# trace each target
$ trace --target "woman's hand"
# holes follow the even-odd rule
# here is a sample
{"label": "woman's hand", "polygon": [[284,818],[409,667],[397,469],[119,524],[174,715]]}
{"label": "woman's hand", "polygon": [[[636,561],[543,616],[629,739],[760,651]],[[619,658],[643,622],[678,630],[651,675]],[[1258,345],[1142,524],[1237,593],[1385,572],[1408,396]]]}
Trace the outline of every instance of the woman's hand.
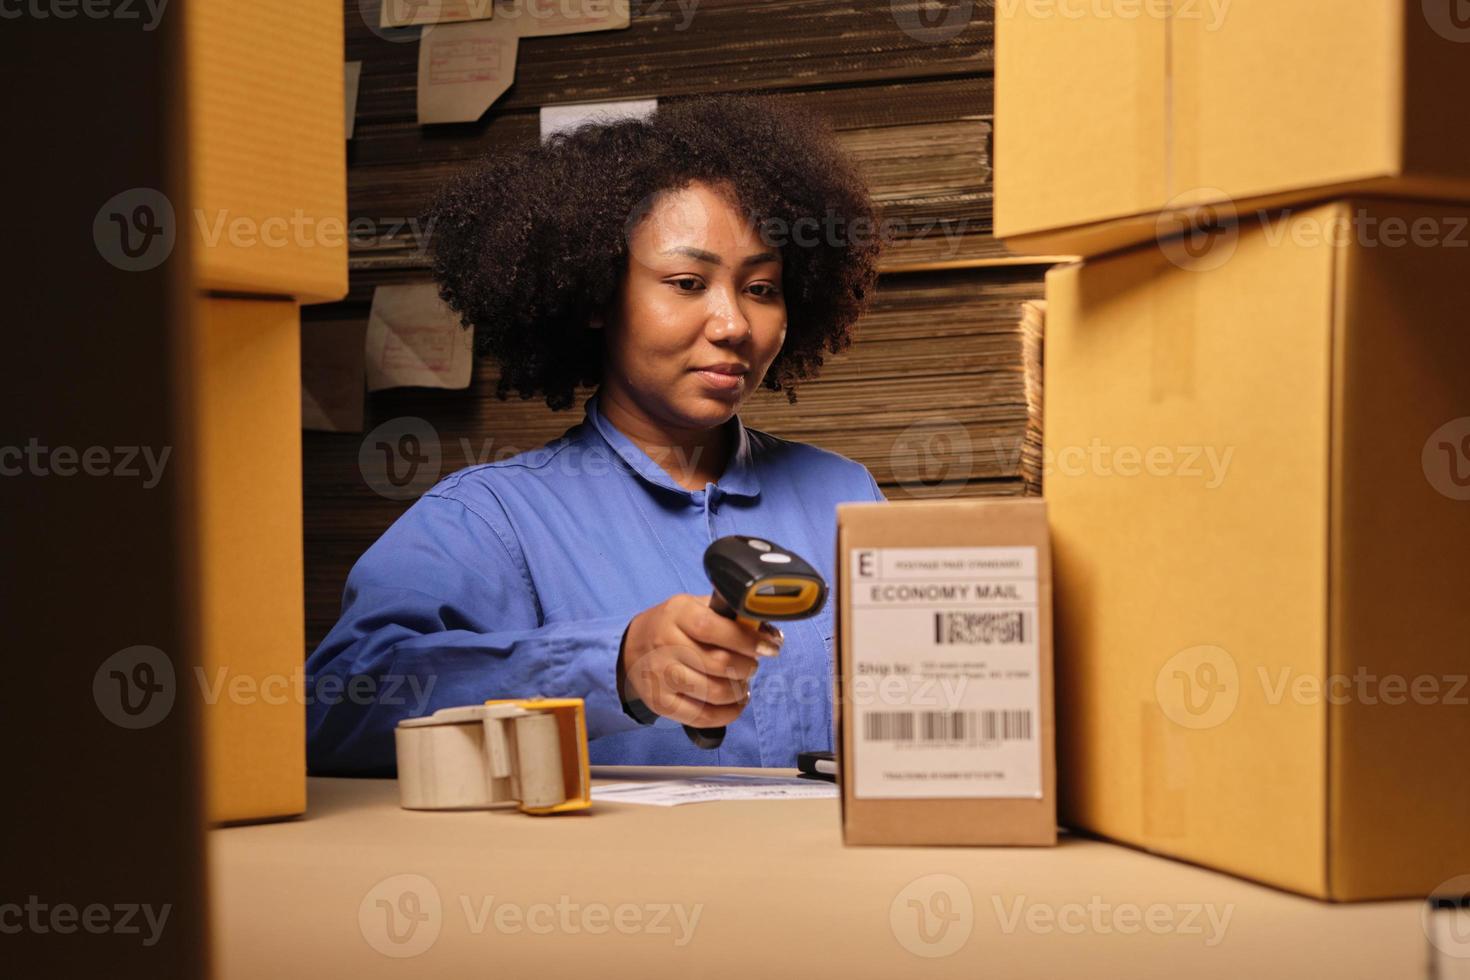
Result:
{"label": "woman's hand", "polygon": [[641,700],[652,712],[696,728],[726,727],[736,719],[749,701],[749,683],[762,657],[778,655],[782,638],[780,630],[765,623],[760,633],[746,628],[710,609],[709,597],[681,593],[634,616],[626,632],[618,666],[618,691],[624,701]]}

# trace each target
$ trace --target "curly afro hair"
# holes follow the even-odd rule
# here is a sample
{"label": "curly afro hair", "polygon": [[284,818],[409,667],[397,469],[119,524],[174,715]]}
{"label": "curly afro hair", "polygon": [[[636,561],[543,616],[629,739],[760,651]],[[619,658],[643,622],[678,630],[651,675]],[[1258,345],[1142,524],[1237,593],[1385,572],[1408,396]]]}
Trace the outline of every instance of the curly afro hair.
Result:
{"label": "curly afro hair", "polygon": [[628,238],[660,192],[680,190],[699,180],[721,190],[751,221],[767,245],[781,251],[788,320],[786,340],[762,383],[796,401],[795,384],[820,373],[824,351],[836,354],[850,347],[852,328],[872,296],[882,244],[876,210],[865,183],[828,125],[818,117],[769,96],[697,96],[662,104],[650,118],[588,125],[484,162],[447,182],[422,217],[432,232],[428,249],[442,298],[476,334],[478,348],[502,367],[496,396],[543,397],[553,411],[573,407],[577,387],[601,382],[605,331],[588,329],[590,317],[613,307],[628,266]]}

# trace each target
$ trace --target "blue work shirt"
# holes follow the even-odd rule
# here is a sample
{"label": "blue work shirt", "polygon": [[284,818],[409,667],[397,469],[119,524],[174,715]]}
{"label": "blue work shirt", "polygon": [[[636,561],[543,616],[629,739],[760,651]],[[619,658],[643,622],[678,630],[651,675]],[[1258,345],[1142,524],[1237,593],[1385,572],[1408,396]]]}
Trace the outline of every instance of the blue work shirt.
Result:
{"label": "blue work shirt", "polygon": [[404,718],[494,698],[577,697],[585,700],[592,763],[794,767],[798,751],[831,750],[833,731],[833,591],[816,617],[781,624],[787,639],[779,656],[763,659],[751,685],[751,700],[716,751],[692,746],[679,724],[665,717],[645,727],[626,714],[616,690],[616,667],[624,631],[634,615],[679,593],[710,594],[701,559],[711,541],[735,533],[770,539],[803,557],[834,584],[836,504],[885,499],[866,467],[841,455],[748,428],[733,416],[734,450],[719,481],[689,491],[605,418],[592,395],[582,421],[553,442],[510,459],[453,472],[418,500],[362,555],[348,575],[340,620],[308,659],[308,759],[313,773],[386,775],[395,772],[394,727]]}

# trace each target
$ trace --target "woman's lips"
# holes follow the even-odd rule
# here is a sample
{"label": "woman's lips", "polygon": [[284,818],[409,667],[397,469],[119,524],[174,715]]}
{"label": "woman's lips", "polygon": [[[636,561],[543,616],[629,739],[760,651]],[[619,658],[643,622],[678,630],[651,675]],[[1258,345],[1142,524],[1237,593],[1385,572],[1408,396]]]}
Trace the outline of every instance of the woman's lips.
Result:
{"label": "woman's lips", "polygon": [[745,378],[744,374],[727,374],[719,372],[706,370],[695,370],[694,373],[702,379],[712,389],[722,392],[736,392],[742,388]]}

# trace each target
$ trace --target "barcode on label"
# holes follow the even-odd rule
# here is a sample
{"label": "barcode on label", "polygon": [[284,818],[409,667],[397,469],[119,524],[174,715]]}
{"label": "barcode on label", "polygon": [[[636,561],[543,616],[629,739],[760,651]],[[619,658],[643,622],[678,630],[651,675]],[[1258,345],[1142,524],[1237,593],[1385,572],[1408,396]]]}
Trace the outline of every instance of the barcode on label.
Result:
{"label": "barcode on label", "polygon": [[987,611],[983,612],[935,612],[935,642],[940,645],[951,644],[989,644],[1022,643],[1028,639],[1025,613],[1020,611],[1008,612]]}
{"label": "barcode on label", "polygon": [[1029,740],[1033,737],[1032,714],[1031,710],[1011,710],[951,711],[897,711],[871,712],[863,716],[864,737],[867,741],[957,745],[977,745],[988,742]]}

